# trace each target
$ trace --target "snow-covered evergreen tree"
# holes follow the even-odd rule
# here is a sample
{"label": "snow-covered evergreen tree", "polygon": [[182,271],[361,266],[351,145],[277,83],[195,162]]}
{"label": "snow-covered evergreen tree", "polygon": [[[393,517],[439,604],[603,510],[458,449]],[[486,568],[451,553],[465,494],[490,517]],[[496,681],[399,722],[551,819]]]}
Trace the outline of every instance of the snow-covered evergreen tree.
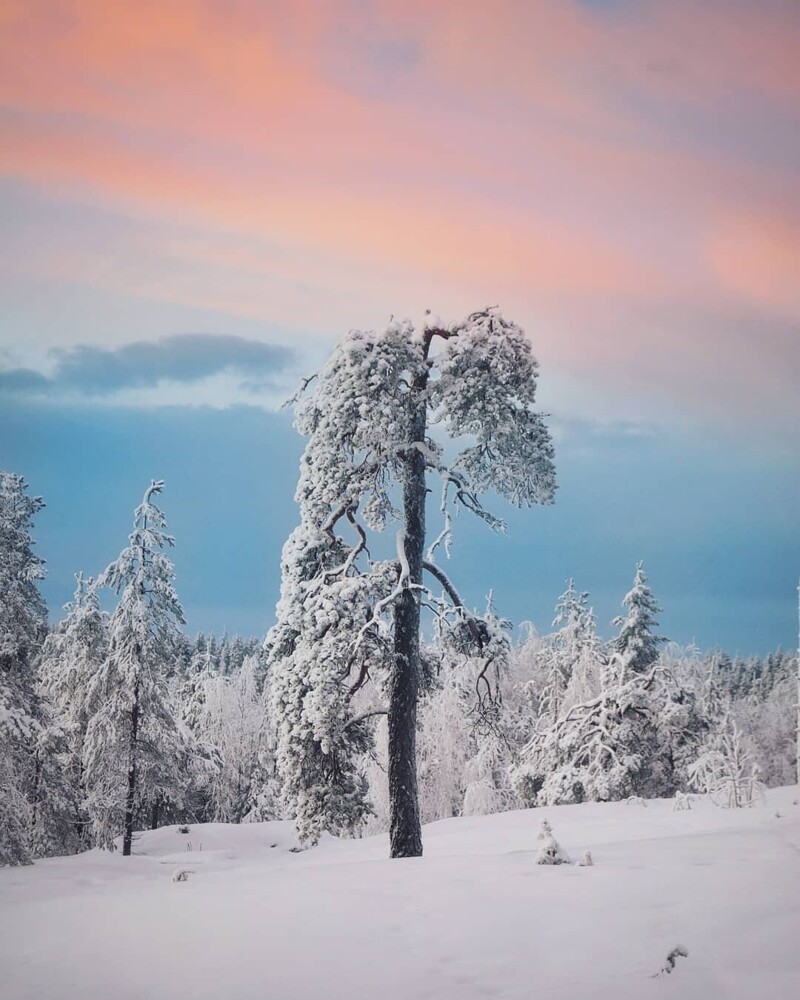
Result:
{"label": "snow-covered evergreen tree", "polygon": [[54,725],[38,688],[37,665],[46,632],[46,609],[36,584],[43,576],[43,561],[35,554],[32,536],[33,517],[44,507],[42,499],[30,497],[25,479],[15,474],[0,471],[0,864],[23,864],[32,858],[74,849],[74,801],[60,764],[65,736],[58,725]]}
{"label": "snow-covered evergreen tree", "polygon": [[32,849],[32,827],[38,780],[38,751],[45,727],[42,708],[36,689],[35,661],[46,633],[46,607],[36,584],[43,576],[43,561],[35,554],[32,533],[33,518],[45,505],[40,498],[29,496],[27,484],[20,475],[0,471],[0,864],[20,864],[30,860]]}
{"label": "snow-covered evergreen tree", "polygon": [[184,745],[168,695],[166,673],[178,647],[183,614],[173,583],[175,570],[164,550],[175,542],[166,532],[166,518],[152,498],[162,492],[163,482],[152,482],[136,510],[129,544],[103,574],[100,582],[120,595],[109,622],[109,650],[94,678],[89,695],[90,720],[83,749],[88,810],[94,825],[96,840],[102,846],[113,850],[115,836],[123,835],[123,855],[130,855],[135,820],[145,808],[156,812],[163,804],[180,801],[185,782]]}
{"label": "snow-covered evergreen tree", "polygon": [[588,593],[575,591],[574,582],[570,578],[566,592],[559,598],[553,623],[554,632],[549,636],[541,652],[546,679],[541,693],[540,714],[554,722],[573,705],[597,694],[599,687],[599,667],[600,644],[597,638],[594,613],[588,605]]}
{"label": "snow-covered evergreen tree", "polygon": [[57,723],[63,732],[63,747],[60,757],[65,774],[71,786],[76,809],[74,822],[77,844],[88,846],[88,822],[83,805],[85,798],[83,775],[83,759],[84,745],[89,719],[89,692],[97,672],[108,654],[108,615],[100,609],[96,583],[79,573],[73,601],[65,606],[66,616],[49,634],[44,645],[40,662],[41,683]]}
{"label": "snow-covered evergreen tree", "polygon": [[520,761],[513,771],[514,783],[522,799],[535,806],[587,801],[616,801],[635,795],[645,797],[669,795],[674,792],[674,775],[668,750],[664,746],[658,726],[659,687],[660,679],[655,668],[645,676],[631,670],[619,654],[613,654],[603,669],[603,689],[598,697],[575,705],[558,721],[536,731],[521,753]]}
{"label": "snow-covered evergreen tree", "polygon": [[660,648],[667,640],[655,633],[658,626],[656,617],[661,611],[654,599],[643,570],[643,562],[638,562],[632,588],[625,596],[622,603],[627,610],[625,614],[615,618],[612,624],[619,629],[619,633],[613,644],[615,650],[625,661],[629,669],[636,673],[646,673],[658,658]]}
{"label": "snow-covered evergreen tree", "polygon": [[220,675],[208,651],[196,652],[192,658],[185,678],[178,683],[175,695],[181,719],[197,737],[202,736],[209,686]]}
{"label": "snow-covered evergreen tree", "polygon": [[583,614],[585,610],[585,595],[578,595],[574,588],[573,580],[569,579],[567,590],[559,599],[554,620],[552,624],[554,628],[561,626],[560,630],[550,636],[548,644],[544,652],[547,664],[545,684],[541,694],[540,713],[554,721],[560,717],[562,711],[564,695],[572,674],[572,669],[578,654]]}
{"label": "snow-covered evergreen tree", "polygon": [[[420,333],[407,322],[393,322],[382,333],[351,332],[341,343],[297,411],[297,428],[308,437],[297,493],[302,521],[284,548],[278,622],[269,639],[278,730],[278,755],[286,800],[296,813],[300,835],[314,840],[322,829],[344,830],[362,823],[367,810],[366,790],[357,760],[372,741],[369,720],[360,719],[352,709],[352,697],[371,680],[381,686],[387,700],[391,854],[395,857],[419,855],[422,851],[416,767],[417,704],[420,685],[421,599],[441,612],[448,606],[458,609],[452,620],[479,650],[483,642],[479,620],[467,613],[455,589],[435,561],[437,548],[450,549],[452,507],[464,507],[496,528],[502,523],[482,506],[479,495],[492,488],[518,506],[552,502],[554,488],[553,451],[546,425],[533,408],[538,368],[522,331],[489,308],[449,327],[429,317]],[[428,475],[441,477],[443,526],[425,558]],[[368,546],[368,532],[382,530],[397,521],[396,559],[376,559]],[[432,432],[437,428],[462,446],[450,461]]]}

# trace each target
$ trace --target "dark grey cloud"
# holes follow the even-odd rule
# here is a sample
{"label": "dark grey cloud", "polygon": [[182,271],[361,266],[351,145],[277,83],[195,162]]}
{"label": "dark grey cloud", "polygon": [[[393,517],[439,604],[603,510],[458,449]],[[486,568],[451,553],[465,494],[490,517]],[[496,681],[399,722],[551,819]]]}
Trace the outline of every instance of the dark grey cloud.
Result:
{"label": "dark grey cloud", "polygon": [[229,335],[193,333],[168,336],[152,341],[140,341],[113,348],[83,345],[51,352],[56,364],[52,376],[48,377],[30,369],[18,368],[0,372],[0,391],[24,394],[71,390],[87,396],[103,395],[121,389],[153,386],[162,380],[190,383],[221,372],[232,372],[263,388],[272,385],[276,376],[287,369],[294,359],[294,352],[287,347]]}

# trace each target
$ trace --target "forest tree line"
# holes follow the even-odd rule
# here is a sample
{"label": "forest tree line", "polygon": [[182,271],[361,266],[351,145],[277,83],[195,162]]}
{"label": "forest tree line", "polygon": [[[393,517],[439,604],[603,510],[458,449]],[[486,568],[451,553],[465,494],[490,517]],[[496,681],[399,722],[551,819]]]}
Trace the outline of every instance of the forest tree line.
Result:
{"label": "forest tree line", "polygon": [[[298,817],[301,836],[313,843],[324,829],[347,836],[389,828],[385,717],[379,685],[356,692],[335,765],[348,775],[349,792],[312,811],[298,811],[291,764],[281,759],[277,721],[281,709],[270,671],[272,639],[185,635],[163,513],[154,501],[162,484],[151,485],[136,512],[129,545],[97,580],[78,575],[75,594],[60,622],[50,627],[38,585],[45,568],[33,545],[34,518],[43,505],[19,475],[1,473],[0,492],[0,862],[7,864],[123,843],[127,832],[173,823],[256,821]],[[490,605],[481,618],[487,631],[479,653],[454,630],[433,623],[423,647],[417,750],[422,821],[566,802],[619,800],[709,791],[723,805],[754,802],[762,787],[794,782],[796,655],[782,652],[746,658],[676,646],[658,634],[658,605],[640,565],[609,642],[600,639],[588,596],[569,583],[556,605],[551,632],[515,635]],[[114,595],[114,609],[104,611],[101,590]],[[147,645],[147,671],[140,670],[142,645]],[[323,798],[325,782],[307,792]],[[132,709],[138,708],[137,732],[132,731]],[[131,790],[131,761],[137,770]]]}

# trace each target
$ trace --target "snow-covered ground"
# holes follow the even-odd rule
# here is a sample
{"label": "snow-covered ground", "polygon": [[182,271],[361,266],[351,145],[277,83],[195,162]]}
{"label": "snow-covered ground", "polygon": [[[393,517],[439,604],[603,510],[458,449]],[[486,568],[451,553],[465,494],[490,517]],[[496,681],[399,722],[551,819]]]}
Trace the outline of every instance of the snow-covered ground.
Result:
{"label": "snow-covered ground", "polygon": [[[184,835],[173,826],[140,836],[132,859],[99,852],[41,862],[30,868],[0,870],[0,996],[5,1000],[151,1000],[278,1000],[340,998],[351,1000],[469,1000],[486,997],[527,1000],[645,1000],[669,996],[686,1000],[786,1000],[800,996],[800,809],[797,787],[769,791],[765,807],[727,811],[697,800],[690,811],[673,812],[671,802],[588,804],[444,821],[424,828],[425,858],[389,862],[385,836],[355,841],[326,840],[316,849],[298,852],[290,823],[194,826]],[[546,815],[560,844],[577,860],[589,848],[595,867],[536,866],[538,826]],[[679,943],[688,950],[671,975],[652,978]],[[188,881],[172,881],[177,869],[191,869]]]}

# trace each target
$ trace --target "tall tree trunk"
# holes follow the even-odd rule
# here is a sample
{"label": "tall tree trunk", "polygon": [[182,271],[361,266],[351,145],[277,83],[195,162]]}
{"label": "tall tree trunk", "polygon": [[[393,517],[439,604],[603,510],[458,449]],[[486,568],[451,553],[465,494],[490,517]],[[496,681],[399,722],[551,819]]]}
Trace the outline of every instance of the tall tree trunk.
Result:
{"label": "tall tree trunk", "polygon": [[399,597],[395,609],[394,632],[394,667],[390,683],[388,715],[388,767],[390,810],[390,852],[392,858],[418,857],[423,854],[417,780],[416,750],[417,707],[420,671],[420,592],[410,585],[421,583],[425,537],[425,506],[426,494],[425,459],[421,450],[412,444],[425,442],[426,410],[423,394],[427,381],[427,369],[414,381],[409,402],[412,408],[409,437],[411,445],[404,458],[403,506],[404,514],[404,547],[409,573],[408,586]]}
{"label": "tall tree trunk", "polygon": [[137,776],[137,748],[139,717],[139,691],[137,683],[134,692],[134,701],[131,713],[131,731],[129,747],[129,758],[128,781],[126,800],[124,833],[123,838],[123,856],[130,856],[132,847],[135,799]]}
{"label": "tall tree trunk", "polygon": [[151,829],[156,830],[159,824],[161,808],[161,800],[157,799],[152,805],[151,814]]}

